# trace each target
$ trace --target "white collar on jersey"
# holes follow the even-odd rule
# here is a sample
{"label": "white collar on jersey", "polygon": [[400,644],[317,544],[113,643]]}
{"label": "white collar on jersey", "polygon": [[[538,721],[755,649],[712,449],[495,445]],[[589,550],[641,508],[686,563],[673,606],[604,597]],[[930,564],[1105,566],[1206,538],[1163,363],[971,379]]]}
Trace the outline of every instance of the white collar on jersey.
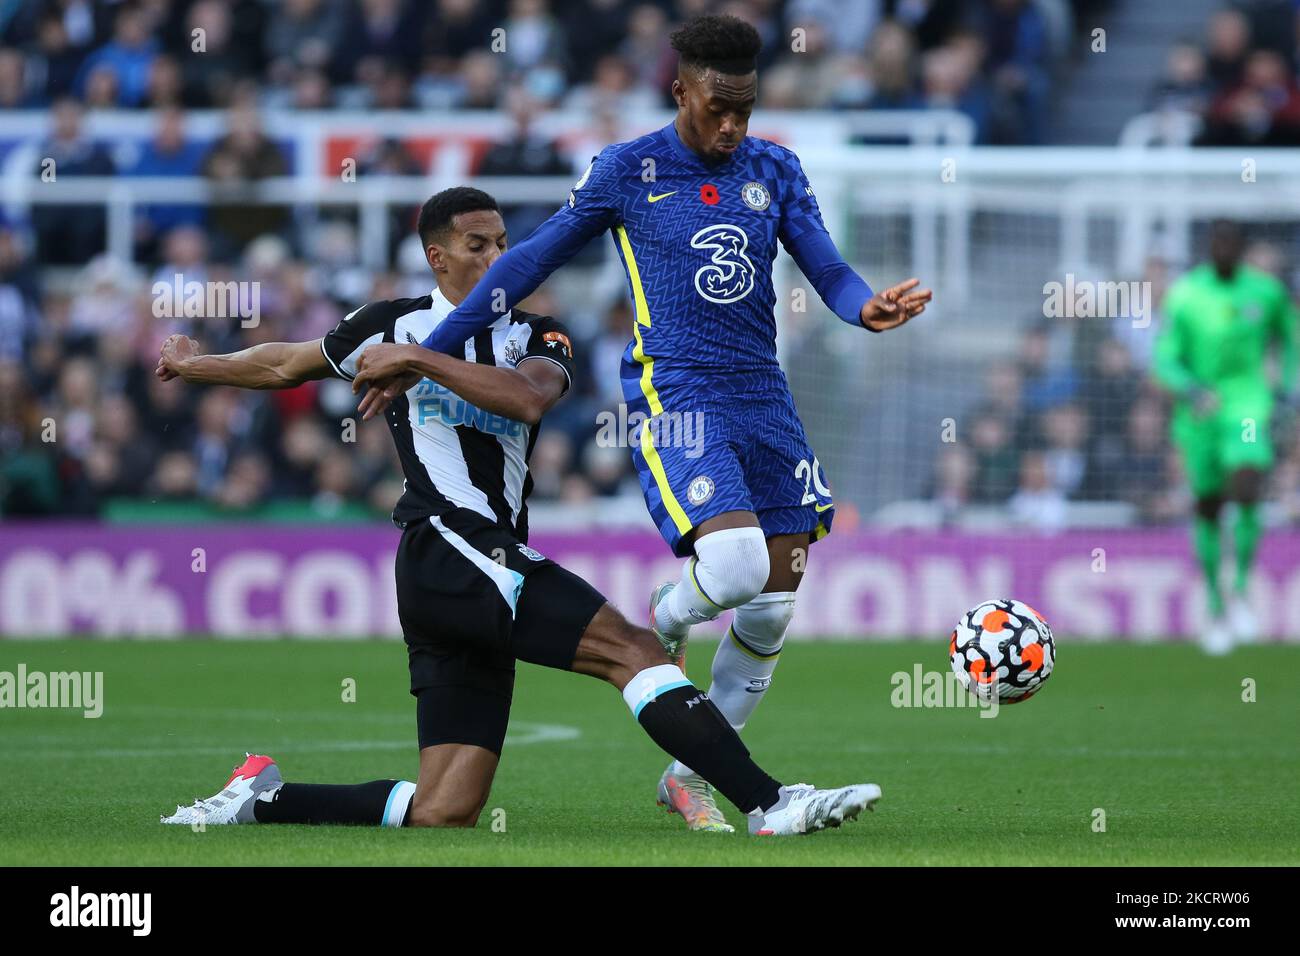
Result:
{"label": "white collar on jersey", "polygon": [[447,316],[455,307],[440,290],[436,286],[431,293],[431,310],[439,321]]}
{"label": "white collar on jersey", "polygon": [[[435,325],[447,317],[456,307],[436,286],[431,293],[431,311],[435,319]],[[511,313],[507,312],[491,324],[496,328],[504,318],[508,323]]]}

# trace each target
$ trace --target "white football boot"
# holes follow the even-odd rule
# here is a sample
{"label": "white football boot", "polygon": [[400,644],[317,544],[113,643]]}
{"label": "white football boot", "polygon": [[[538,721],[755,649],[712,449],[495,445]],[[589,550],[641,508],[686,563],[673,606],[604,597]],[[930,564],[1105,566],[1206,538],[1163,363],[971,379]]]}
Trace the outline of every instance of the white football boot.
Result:
{"label": "white football boot", "polygon": [[689,829],[695,831],[733,833],[735,828],[728,823],[717,805],[712,786],[702,777],[697,774],[677,774],[673,772],[674,764],[670,764],[658,783],[657,802],[670,813],[677,813],[684,819]]}
{"label": "white football boot", "polygon": [[254,822],[254,800],[262,793],[278,789],[283,783],[277,766],[270,756],[246,754],[246,760],[236,768],[220,792],[206,800],[196,799],[193,805],[186,807],[179,806],[173,815],[160,817],[163,824],[199,826],[250,823]]}
{"label": "white football boot", "polygon": [[751,835],[768,836],[783,836],[805,834],[828,828],[839,827],[844,821],[855,819],[863,809],[874,810],[874,803],[881,797],[881,788],[874,784],[862,784],[827,790],[818,790],[806,783],[780,787],[778,803],[766,811],[755,810],[749,814],[749,831]]}
{"label": "white football boot", "polygon": [[672,662],[684,671],[686,648],[689,632],[689,626],[680,631],[668,632],[657,627],[655,611],[661,600],[677,585],[674,581],[660,585],[653,589],[650,599],[649,607],[648,626],[653,631]]}
{"label": "white football boot", "polygon": [[1210,616],[1201,637],[1201,645],[1204,652],[1212,656],[1224,656],[1232,651],[1234,643],[1233,632],[1227,617],[1224,613]]}
{"label": "white football boot", "polygon": [[1241,594],[1236,594],[1230,599],[1228,607],[1228,618],[1233,639],[1238,643],[1251,644],[1257,642],[1259,635],[1259,626],[1257,617],[1247,597]]}

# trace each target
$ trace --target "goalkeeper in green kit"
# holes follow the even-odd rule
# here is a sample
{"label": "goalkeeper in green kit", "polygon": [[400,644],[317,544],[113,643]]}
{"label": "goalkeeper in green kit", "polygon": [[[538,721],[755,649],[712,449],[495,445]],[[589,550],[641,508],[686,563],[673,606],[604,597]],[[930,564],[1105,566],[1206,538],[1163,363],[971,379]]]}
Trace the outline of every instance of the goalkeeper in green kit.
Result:
{"label": "goalkeeper in green kit", "polygon": [[[1297,397],[1297,312],[1287,289],[1277,278],[1241,263],[1244,241],[1240,228],[1233,222],[1215,221],[1210,233],[1210,261],[1191,270],[1170,286],[1163,305],[1164,322],[1155,348],[1155,378],[1176,397],[1171,424],[1172,438],[1181,451],[1195,503],[1194,548],[1206,580],[1210,623],[1202,639],[1205,651],[1216,655],[1228,652],[1236,641],[1255,640],[1258,627],[1247,598],[1250,570],[1261,533],[1260,500],[1274,457],[1269,425],[1277,398],[1292,405]],[[1237,504],[1234,529],[1235,567],[1232,598],[1226,605],[1220,581],[1220,510],[1228,499]],[[1270,348],[1277,347],[1280,369],[1276,383],[1270,379],[1268,364]]]}

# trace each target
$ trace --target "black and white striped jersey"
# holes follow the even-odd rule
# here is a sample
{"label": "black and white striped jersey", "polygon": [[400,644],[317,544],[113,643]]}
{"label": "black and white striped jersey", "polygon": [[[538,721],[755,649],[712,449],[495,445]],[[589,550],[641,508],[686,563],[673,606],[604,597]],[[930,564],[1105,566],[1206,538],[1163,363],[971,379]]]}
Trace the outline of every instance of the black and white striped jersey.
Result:
{"label": "black and white striped jersey", "polygon": [[[398,450],[406,486],[392,517],[399,526],[459,508],[475,512],[527,541],[527,498],[533,485],[526,466],[539,428],[473,406],[445,387],[425,378],[392,403],[385,415]],[[455,307],[436,289],[430,296],[372,302],[347,315],[321,342],[324,355],[335,372],[344,379],[354,379],[360,354],[370,345],[381,342],[420,343]],[[464,360],[510,368],[530,359],[550,361],[560,367],[572,385],[573,361],[571,340],[564,325],[550,316],[537,316],[515,308],[464,344]]]}

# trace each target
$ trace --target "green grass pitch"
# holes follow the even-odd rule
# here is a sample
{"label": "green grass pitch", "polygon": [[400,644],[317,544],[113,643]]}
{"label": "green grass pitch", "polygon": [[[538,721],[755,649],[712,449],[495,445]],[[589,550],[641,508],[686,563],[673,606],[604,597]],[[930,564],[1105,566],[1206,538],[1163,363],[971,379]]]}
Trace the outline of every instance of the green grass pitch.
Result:
{"label": "green grass pitch", "polygon": [[[393,831],[376,828],[273,826],[163,828],[158,814],[215,791],[245,750],[271,753],[289,781],[343,783],[412,775],[416,768],[413,703],[406,689],[405,650],[399,642],[184,641],[180,642],[0,641],[0,670],[104,671],[105,714],[93,720],[71,711],[0,709],[0,865],[475,864],[837,865],[929,864],[1300,864],[1300,647],[1256,646],[1213,660],[1187,645],[1080,644],[1058,639],[1059,667],[1040,695],[989,720],[974,709],[896,709],[890,704],[892,672],[947,668],[945,643],[792,642],[767,698],[744,735],[757,760],[780,779],[830,785],[873,780],[885,793],[877,811],[842,829],[785,841],[689,832],[654,804],[654,786],[667,758],[638,730],[617,692],[590,679],[520,665],[511,732],[487,810],[474,831]],[[689,669],[697,684],[707,684],[712,643],[693,644]],[[341,700],[344,678],[356,680],[356,703]],[[1246,678],[1255,681],[1256,702],[1242,701]],[[743,817],[727,804],[728,817],[743,831]],[[1105,832],[1093,832],[1098,810],[1105,812]]]}

